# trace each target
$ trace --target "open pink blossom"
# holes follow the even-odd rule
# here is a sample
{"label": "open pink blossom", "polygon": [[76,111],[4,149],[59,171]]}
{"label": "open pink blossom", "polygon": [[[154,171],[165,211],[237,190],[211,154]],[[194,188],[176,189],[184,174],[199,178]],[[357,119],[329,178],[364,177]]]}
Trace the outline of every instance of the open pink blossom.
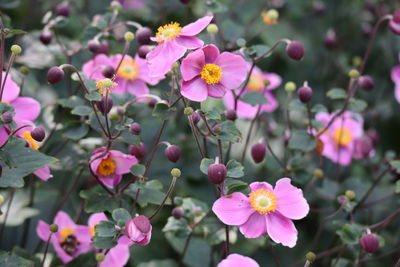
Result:
{"label": "open pink blossom", "polygon": [[228,225],[238,226],[241,233],[248,238],[257,238],[261,236],[266,232],[273,241],[289,247],[295,247],[297,240],[297,231],[292,220],[298,220],[303,218],[309,213],[309,206],[306,200],[303,196],[302,190],[292,185],[290,178],[282,178],[277,181],[274,189],[269,183],[263,182],[254,182],[250,184],[251,193],[248,197],[242,193],[238,192],[220,198],[214,202],[212,209],[218,218],[224,223]]}
{"label": "open pink blossom", "polygon": [[400,35],[400,9],[397,9],[393,14],[391,19],[389,21],[388,26],[390,30],[394,33],[398,35]]}
{"label": "open pink blossom", "polygon": [[400,104],[400,65],[398,66],[393,67],[391,73],[391,77],[393,81],[395,84],[395,97],[398,103],[399,102]]}
{"label": "open pink blossom", "polygon": [[150,76],[155,77],[162,76],[171,70],[173,64],[184,55],[187,49],[196,49],[203,46],[204,42],[195,36],[205,29],[214,16],[204,16],[196,21],[185,26],[181,27],[179,23],[175,22],[159,27],[155,37],[150,38],[159,44],[154,49],[147,54],[146,58],[148,62],[150,70]]}
{"label": "open pink blossom", "polygon": [[[112,74],[116,71],[114,81],[117,85],[111,89],[111,93],[122,94],[126,92],[138,96],[149,93],[149,89],[147,85],[155,85],[165,76],[161,76],[154,78],[150,77],[149,73],[149,69],[145,59],[143,59],[136,55],[134,59],[128,55],[125,56],[121,63],[122,55],[118,54],[112,56],[108,56],[104,54],[99,54],[83,65],[82,69],[87,79],[101,80],[107,77],[103,74]],[[119,69],[118,66],[121,61]]]}
{"label": "open pink blossom", "polygon": [[[93,248],[90,245],[91,239],[88,226],[76,225],[69,215],[62,211],[59,211],[56,216],[53,223],[58,225],[58,232],[52,234],[50,241],[54,248],[58,256],[63,262],[63,263],[67,263],[81,254],[85,253]],[[49,224],[45,223],[44,221],[40,220],[37,226],[36,230],[38,237],[46,243],[48,239],[50,234],[50,228]]]}
{"label": "open pink blossom", "polygon": [[[272,73],[262,72],[258,67],[254,67],[248,83],[244,90],[243,95],[249,92],[259,92],[263,94],[268,102],[267,104],[262,104],[260,110],[260,114],[266,112],[271,112],[275,110],[278,106],[278,101],[270,91],[277,88],[281,83],[281,78],[278,74]],[[236,109],[236,113],[238,117],[246,119],[252,119],[256,116],[259,105],[253,106],[245,102],[238,100]],[[228,90],[224,98],[225,106],[229,109],[235,109],[235,105],[234,96],[233,92]],[[236,90],[236,95],[240,94],[241,88]],[[250,64],[246,64],[248,65],[248,72],[250,69]]]}
{"label": "open pink blossom", "polygon": [[103,184],[110,188],[112,188],[120,183],[122,179],[123,174],[129,173],[132,166],[138,163],[138,161],[135,156],[125,154],[119,151],[115,150],[111,150],[107,151],[106,148],[102,147],[97,149],[93,151],[90,161],[90,167],[93,173],[96,174]]}
{"label": "open pink blossom", "polygon": [[220,53],[217,47],[213,45],[208,45],[189,54],[182,62],[181,69],[182,77],[181,94],[185,97],[193,101],[202,102],[209,96],[216,98],[222,98],[228,90],[236,89],[243,83],[246,78],[247,72],[247,64],[242,56],[227,52]]}
{"label": "open pink blossom", "polygon": [[132,219],[127,222],[125,228],[126,233],[129,238],[133,243],[141,245],[146,245],[150,242],[152,231],[152,226],[149,220],[146,216],[140,215]]}
{"label": "open pink blossom", "polygon": [[124,9],[129,10],[133,10],[140,9],[144,7],[145,7],[145,0],[119,0],[120,3]]}
{"label": "open pink blossom", "polygon": [[230,254],[227,258],[221,261],[217,266],[218,267],[259,267],[259,265],[256,261],[249,257],[243,256],[239,254],[233,253],[235,254]]}
{"label": "open pink blossom", "polygon": [[[346,111],[341,116],[337,117],[328,129],[321,135],[319,139],[323,144],[322,155],[328,158],[334,162],[344,166],[350,165],[353,155],[355,140],[363,136],[363,120],[361,116],[350,111]],[[336,113],[329,114],[325,112],[320,112],[316,114],[316,120],[320,122],[324,125],[326,125]]]}
{"label": "open pink blossom", "polygon": [[[117,267],[123,267],[128,262],[130,254],[129,250],[129,246],[131,243],[127,237],[123,236],[118,239],[118,243],[115,247],[111,248],[105,256],[104,260],[100,262],[99,267],[106,267],[110,266]],[[92,238],[95,234],[95,226],[102,221],[108,221],[108,220],[104,213],[95,213],[90,216],[88,222],[89,230]]]}

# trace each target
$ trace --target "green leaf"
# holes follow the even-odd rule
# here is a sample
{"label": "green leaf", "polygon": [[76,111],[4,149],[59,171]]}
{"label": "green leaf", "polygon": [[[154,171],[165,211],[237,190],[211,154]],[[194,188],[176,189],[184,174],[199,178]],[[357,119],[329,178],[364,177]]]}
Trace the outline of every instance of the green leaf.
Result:
{"label": "green leaf", "polygon": [[227,177],[235,178],[239,178],[244,176],[244,166],[239,162],[235,160],[229,160],[226,166],[228,171],[227,173]]}
{"label": "green leaf", "polygon": [[334,89],[330,89],[327,93],[327,97],[333,100],[344,99],[348,98],[347,97],[347,94],[345,90],[340,88],[332,88]]}
{"label": "green leaf", "polygon": [[58,102],[62,107],[71,108],[71,109],[84,104],[84,100],[81,98],[76,96],[72,96],[69,98],[63,99],[59,99]]}
{"label": "green leaf", "polygon": [[101,237],[114,237],[116,233],[117,232],[114,224],[108,221],[100,221],[97,225],[96,223],[95,230],[96,236]]}
{"label": "green leaf", "polygon": [[27,32],[20,29],[12,29],[8,31],[7,32],[7,37],[12,37],[14,35],[27,34]]}
{"label": "green leaf", "polygon": [[400,160],[393,160],[389,162],[390,166],[396,170],[396,173],[400,173]]}
{"label": "green leaf", "polygon": [[130,170],[131,174],[133,174],[133,175],[138,177],[142,177],[146,169],[146,167],[144,165],[140,164],[135,164],[137,165],[133,165]]}
{"label": "green leaf", "polygon": [[342,242],[346,244],[353,245],[358,244],[360,238],[362,234],[363,228],[362,226],[355,224],[344,224],[341,229],[337,230],[336,232],[339,236],[341,238]]}
{"label": "green leaf", "polygon": [[96,91],[91,91],[89,94],[85,94],[85,98],[90,101],[100,101],[102,98],[100,93]]}
{"label": "green leaf", "polygon": [[164,259],[162,260],[153,260],[146,262],[139,263],[137,267],[178,267],[178,265],[174,260],[170,259]]}
{"label": "green leaf", "polygon": [[85,199],[85,211],[89,213],[95,213],[100,212],[107,211],[111,212],[116,209],[122,207],[128,208],[129,206],[128,201],[124,198],[119,199],[112,196],[106,192],[105,192],[103,188],[99,186],[86,190],[80,191],[80,197]]}
{"label": "green leaf", "polygon": [[77,127],[71,128],[65,131],[62,135],[67,138],[70,139],[75,140],[79,140],[86,136],[89,131],[89,126],[85,124],[82,124]]}
{"label": "green leaf", "polygon": [[269,103],[267,99],[266,99],[264,95],[258,92],[249,92],[245,94],[241,97],[241,99],[242,101],[254,106],[261,104],[267,104]]}
{"label": "green leaf", "polygon": [[83,105],[82,105],[75,107],[71,112],[71,114],[82,116],[87,116],[91,114],[91,110],[92,111],[90,107]]}
{"label": "green leaf", "polygon": [[311,108],[311,112],[314,113],[323,112],[327,112],[327,108],[323,105],[321,104],[317,104],[315,105]]}
{"label": "green leaf", "polygon": [[240,181],[236,180],[232,180],[234,181],[230,183],[227,186],[227,193],[225,194],[229,195],[235,192],[244,192],[248,191],[249,187],[247,183]]}
{"label": "green leaf", "polygon": [[0,0],[0,8],[5,9],[12,9],[18,7],[20,3],[20,0]]}
{"label": "green leaf", "polygon": [[116,221],[118,226],[123,227],[126,223],[128,221],[132,218],[130,214],[127,210],[122,208],[118,208],[112,212],[112,218]]}
{"label": "green leaf", "polygon": [[34,266],[34,262],[23,258],[16,255],[10,254],[10,252],[2,251],[0,251],[0,266],[8,267],[12,267],[16,266],[21,267],[30,267]]}
{"label": "green leaf", "polygon": [[200,169],[203,174],[208,175],[208,167],[215,162],[215,160],[207,158],[203,158],[201,161],[200,165]]}
{"label": "green leaf", "polygon": [[301,130],[295,130],[293,133],[292,137],[289,142],[289,148],[292,149],[300,150],[306,152],[310,151],[314,149],[316,145],[316,141],[315,140],[307,131]]}
{"label": "green leaf", "polygon": [[112,238],[114,237],[104,237],[94,236],[93,238],[93,242],[90,244],[93,246],[97,249],[110,249],[117,245],[117,242]]}
{"label": "green leaf", "polygon": [[237,128],[234,122],[229,120],[230,121],[225,121],[220,124],[221,129],[216,137],[222,140],[235,143],[240,141],[242,137],[241,133]]}
{"label": "green leaf", "polygon": [[291,111],[304,112],[306,111],[306,107],[305,106],[299,99],[293,99],[289,104],[289,110]]}
{"label": "green leaf", "polygon": [[[157,180],[152,180],[142,184],[136,183],[130,186],[129,190],[125,192],[133,198],[137,197],[136,196],[136,193],[139,187],[141,189],[140,194],[140,196],[138,200],[138,204],[142,207],[146,207],[149,203],[150,204],[160,205],[165,196],[165,193],[161,191],[163,187],[162,183]],[[169,199],[166,201],[166,205],[170,205],[171,201]]]}
{"label": "green leaf", "polygon": [[221,115],[222,111],[220,108],[216,107],[215,107],[211,110],[206,112],[205,115],[206,119],[209,120],[219,120],[221,119]]}
{"label": "green leaf", "polygon": [[396,180],[395,188],[395,192],[396,194],[400,194],[400,180],[398,180],[397,182]]}
{"label": "green leaf", "polygon": [[153,110],[152,115],[155,117],[159,118],[163,120],[168,119],[170,116],[171,112],[175,111],[175,108],[170,108],[167,104],[163,103],[157,103]]}
{"label": "green leaf", "polygon": [[366,101],[358,99],[352,99],[350,100],[349,109],[352,110],[354,112],[359,113],[363,112],[367,107],[368,105]]}
{"label": "green leaf", "polygon": [[128,129],[124,129],[120,137],[123,142],[129,145],[139,145],[141,140],[140,137],[141,136],[131,134]]}

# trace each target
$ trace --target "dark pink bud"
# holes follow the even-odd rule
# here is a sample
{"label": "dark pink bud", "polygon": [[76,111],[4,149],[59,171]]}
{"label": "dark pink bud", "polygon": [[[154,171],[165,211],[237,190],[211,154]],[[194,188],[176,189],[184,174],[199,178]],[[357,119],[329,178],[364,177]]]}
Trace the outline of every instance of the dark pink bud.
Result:
{"label": "dark pink bud", "polygon": [[397,23],[400,23],[400,9],[399,9],[395,11],[393,15],[393,21]]}
{"label": "dark pink bud", "polygon": [[187,4],[191,1],[189,0],[181,0],[179,1],[183,4]]}
{"label": "dark pink bud", "polygon": [[315,15],[321,15],[325,13],[325,4],[321,1],[314,1],[312,6],[312,10]]}
{"label": "dark pink bud", "polygon": [[287,45],[286,50],[287,54],[291,59],[296,60],[301,60],[304,56],[304,45],[301,43],[297,41],[292,41]]}
{"label": "dark pink bud", "polygon": [[151,29],[147,27],[144,27],[137,30],[135,35],[136,39],[140,46],[141,45],[146,45],[150,43],[150,38],[152,35],[153,34]]}
{"label": "dark pink bud", "polygon": [[45,130],[41,127],[38,127],[34,128],[31,132],[31,137],[35,140],[39,142],[43,141],[45,137]]}
{"label": "dark pink bud", "polygon": [[368,158],[370,154],[373,149],[373,143],[371,139],[367,136],[365,136],[361,138],[355,140],[354,145],[354,149],[353,154],[354,152],[354,158],[358,159],[359,160],[363,159]]}
{"label": "dark pink bud", "polygon": [[51,32],[47,31],[43,31],[40,35],[39,38],[41,42],[45,45],[47,45],[51,43],[53,36]]}
{"label": "dark pink bud", "polygon": [[47,74],[47,79],[50,84],[52,84],[56,83],[60,81],[64,78],[64,71],[59,67],[55,66],[50,68]]}
{"label": "dark pink bud", "polygon": [[108,96],[109,97],[103,96],[101,101],[96,101],[96,105],[101,113],[104,114],[108,114],[113,106],[113,102],[112,97]]}
{"label": "dark pink bud", "polygon": [[115,74],[115,70],[112,66],[108,65],[107,65],[103,68],[102,73],[102,75],[107,78],[111,78],[109,79],[113,78],[114,74]]}
{"label": "dark pink bud", "polygon": [[55,7],[55,13],[59,16],[69,17],[70,13],[70,7],[66,4],[60,4]]}
{"label": "dark pink bud", "polygon": [[139,160],[140,160],[145,157],[147,150],[143,143],[141,141],[140,145],[130,145],[128,149],[129,153],[130,154],[134,156]]}
{"label": "dark pink bud", "polygon": [[372,253],[376,252],[379,248],[380,244],[379,243],[379,238],[374,234],[366,234],[361,237],[360,242],[361,247],[368,253]]}
{"label": "dark pink bud", "polygon": [[150,221],[146,216],[140,215],[132,219],[127,222],[125,226],[125,231],[129,238],[131,240],[135,243],[141,245],[146,245],[150,242],[152,227]]}
{"label": "dark pink bud", "polygon": [[146,233],[150,231],[150,229],[151,225],[149,220],[146,216],[140,215],[132,219],[134,224],[135,224],[138,229],[143,233]]}
{"label": "dark pink bud", "polygon": [[184,210],[180,207],[175,207],[172,211],[172,215],[175,219],[179,219],[183,217],[184,213]]}
{"label": "dark pink bud", "polygon": [[301,102],[306,103],[308,103],[310,100],[313,94],[313,92],[311,88],[307,86],[302,86],[304,87],[299,88],[297,93],[299,98]]}
{"label": "dark pink bud", "polygon": [[226,118],[229,120],[235,121],[237,119],[237,115],[235,110],[231,109],[229,111],[228,109],[225,113]]}
{"label": "dark pink bud", "polygon": [[169,161],[174,162],[174,163],[178,161],[180,157],[181,151],[179,147],[175,145],[169,145],[165,150],[165,154]]}
{"label": "dark pink bud", "polygon": [[324,42],[325,46],[329,49],[333,49],[336,48],[337,44],[337,37],[335,31],[331,30],[329,30],[326,34],[324,38]]}
{"label": "dark pink bud", "polygon": [[365,76],[360,77],[358,81],[358,86],[364,90],[366,91],[370,91],[374,88],[375,84],[373,79],[372,77],[368,75],[363,75]]}
{"label": "dark pink bud", "polygon": [[191,117],[194,124],[196,125],[200,120],[201,119],[198,113],[196,111],[192,113]]}
{"label": "dark pink bud", "polygon": [[260,143],[257,143],[253,145],[251,149],[251,153],[253,160],[257,163],[258,163],[262,162],[265,156],[266,152],[266,147],[264,144]]}
{"label": "dark pink bud", "polygon": [[88,40],[87,46],[90,52],[93,52],[91,53],[95,54],[99,51],[100,47],[100,43],[99,42],[94,40],[90,40],[89,42]]}
{"label": "dark pink bud", "polygon": [[394,12],[393,17],[389,22],[388,26],[390,30],[394,33],[398,35],[400,35],[400,9],[399,9]]}
{"label": "dark pink bud", "polygon": [[138,50],[138,53],[139,57],[144,58],[146,58],[146,55],[149,54],[147,53],[151,51],[151,46],[147,45],[141,45]]}
{"label": "dark pink bud", "polygon": [[139,123],[135,122],[131,124],[130,127],[130,132],[135,135],[140,135],[141,131],[141,125]]}
{"label": "dark pink bud", "polygon": [[12,122],[13,120],[13,116],[12,112],[8,111],[4,113],[3,113],[1,117],[2,121],[6,124],[8,124]]}
{"label": "dark pink bud", "polygon": [[379,136],[376,130],[372,129],[371,129],[367,131],[367,135],[371,140],[374,146],[375,145],[377,144],[379,140]]}
{"label": "dark pink bud", "polygon": [[227,173],[227,169],[225,165],[223,164],[211,164],[208,168],[208,177],[211,183],[216,184],[220,184],[225,180]]}
{"label": "dark pink bud", "polygon": [[154,108],[157,103],[157,100],[152,98],[153,99],[150,99],[148,103],[147,103],[150,108]]}
{"label": "dark pink bud", "polygon": [[103,40],[99,45],[99,49],[97,50],[96,54],[106,54],[106,56],[109,52],[109,45],[107,41]]}

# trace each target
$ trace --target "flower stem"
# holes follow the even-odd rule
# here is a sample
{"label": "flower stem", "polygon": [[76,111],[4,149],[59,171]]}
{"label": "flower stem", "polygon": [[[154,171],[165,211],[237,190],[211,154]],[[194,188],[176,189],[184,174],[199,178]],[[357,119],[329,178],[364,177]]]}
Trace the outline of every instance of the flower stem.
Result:
{"label": "flower stem", "polygon": [[156,210],[155,211],[149,218],[149,220],[152,220],[159,212],[165,204],[165,203],[169,197],[172,192],[174,188],[176,183],[177,177],[173,176],[172,179],[172,181],[168,190],[163,200]]}
{"label": "flower stem", "polygon": [[53,232],[50,232],[48,239],[46,243],[45,251],[44,254],[43,259],[41,265],[43,267],[45,263],[46,258],[49,246],[51,238],[53,234]]}
{"label": "flower stem", "polygon": [[6,224],[9,213],[10,212],[11,204],[13,200],[15,192],[15,188],[12,188],[9,193],[9,200],[7,206],[7,211],[6,211],[2,226],[0,232],[0,241],[2,240],[3,234]]}

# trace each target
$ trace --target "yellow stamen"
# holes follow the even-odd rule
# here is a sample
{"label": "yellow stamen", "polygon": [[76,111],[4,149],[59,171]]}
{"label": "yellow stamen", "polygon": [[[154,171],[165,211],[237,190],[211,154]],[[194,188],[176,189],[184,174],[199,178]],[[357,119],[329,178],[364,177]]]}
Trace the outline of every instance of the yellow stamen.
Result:
{"label": "yellow stamen", "polygon": [[262,76],[263,75],[255,74],[253,73],[250,78],[250,80],[247,86],[250,91],[253,91],[257,92],[263,89],[265,84],[264,85],[264,80]]}
{"label": "yellow stamen", "polygon": [[64,242],[67,237],[71,235],[75,235],[74,234],[76,230],[69,227],[65,227],[65,229],[64,227],[60,233],[60,238],[59,242],[61,243]]}
{"label": "yellow stamen", "polygon": [[250,193],[250,201],[251,205],[255,210],[261,214],[267,214],[276,210],[276,207],[278,203],[277,200],[276,196],[271,191],[263,189],[259,189]]}
{"label": "yellow stamen", "polygon": [[139,72],[139,67],[135,62],[133,59],[125,59],[122,61],[117,73],[121,78],[129,80],[133,80],[138,76]]}
{"label": "yellow stamen", "polygon": [[110,158],[105,158],[104,160],[103,158],[97,169],[97,172],[103,176],[108,176],[114,173],[115,171],[116,165],[114,161]]}
{"label": "yellow stamen", "polygon": [[166,40],[173,40],[177,37],[178,37],[182,29],[180,26],[180,24],[176,22],[172,22],[163,26],[160,26],[156,34],[157,42],[160,43]]}
{"label": "yellow stamen", "polygon": [[95,236],[95,226],[97,225],[94,225],[89,228],[90,234],[92,237]]}
{"label": "yellow stamen", "polygon": [[214,84],[218,83],[221,79],[222,75],[222,68],[215,64],[205,64],[201,71],[201,78],[208,84]]}
{"label": "yellow stamen", "polygon": [[350,143],[353,139],[351,132],[346,128],[339,128],[337,129],[336,129],[332,137],[333,141],[338,145],[340,145],[344,146]]}
{"label": "yellow stamen", "polygon": [[96,82],[96,86],[98,90],[101,95],[105,95],[106,93],[110,91],[117,86],[118,86],[118,84],[114,82],[110,79],[106,78],[107,79],[103,79]]}
{"label": "yellow stamen", "polygon": [[28,131],[24,131],[22,135],[24,139],[28,142],[30,148],[35,149],[33,150],[38,150],[39,148],[39,146],[36,141],[32,138],[31,134],[32,133]]}

